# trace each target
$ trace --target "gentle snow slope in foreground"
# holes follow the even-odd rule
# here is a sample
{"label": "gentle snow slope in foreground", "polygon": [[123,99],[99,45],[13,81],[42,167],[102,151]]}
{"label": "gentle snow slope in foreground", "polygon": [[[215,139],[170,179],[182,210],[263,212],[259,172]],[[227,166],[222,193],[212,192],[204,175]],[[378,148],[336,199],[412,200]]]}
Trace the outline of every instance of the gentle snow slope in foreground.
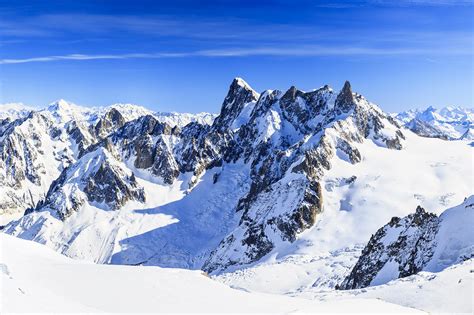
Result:
{"label": "gentle snow slope in foreground", "polygon": [[4,234],[0,234],[0,282],[1,290],[0,313],[25,311],[30,312],[64,312],[68,311],[81,312],[209,312],[271,312],[275,313],[302,312],[358,311],[393,312],[417,312],[415,310],[373,299],[364,299],[334,300],[327,302],[317,302],[306,299],[240,291],[232,289],[208,278],[197,271],[190,271],[178,269],[165,269],[157,267],[143,267],[99,265],[71,260],[40,244],[15,238]]}

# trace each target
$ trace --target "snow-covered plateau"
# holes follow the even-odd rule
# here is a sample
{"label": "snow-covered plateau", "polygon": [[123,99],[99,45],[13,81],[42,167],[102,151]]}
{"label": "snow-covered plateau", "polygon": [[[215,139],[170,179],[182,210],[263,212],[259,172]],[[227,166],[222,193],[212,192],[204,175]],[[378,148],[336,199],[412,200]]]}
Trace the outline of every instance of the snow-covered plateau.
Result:
{"label": "snow-covered plateau", "polygon": [[102,108],[82,107],[60,100],[42,109],[18,104],[0,105],[0,237],[1,311],[88,312],[333,312],[473,312],[474,176],[472,127],[473,109],[454,108],[415,110],[389,116],[359,93],[354,93],[349,81],[337,92],[327,85],[308,92],[291,87],[286,91],[268,90],[258,93],[238,77],[231,84],[218,115],[203,113],[198,114],[158,113],[132,104],[117,104]]}

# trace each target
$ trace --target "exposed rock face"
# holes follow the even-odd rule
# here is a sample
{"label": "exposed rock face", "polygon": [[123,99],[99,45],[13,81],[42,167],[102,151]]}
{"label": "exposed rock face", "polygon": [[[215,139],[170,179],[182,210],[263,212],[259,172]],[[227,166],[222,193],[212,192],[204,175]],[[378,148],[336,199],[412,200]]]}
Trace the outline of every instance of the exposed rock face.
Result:
{"label": "exposed rock face", "polygon": [[53,179],[57,177],[61,169],[74,161],[75,156],[68,148],[68,146],[77,144],[73,138],[69,138],[57,128],[57,121],[49,113],[33,112],[26,117],[4,123],[0,137],[0,187],[2,192],[0,196],[0,213],[13,213],[21,211],[28,207],[34,207],[39,200],[43,197]]}
{"label": "exposed rock face", "polygon": [[102,138],[108,135],[113,131],[123,126],[126,122],[124,118],[120,112],[116,108],[111,108],[97,123],[94,128],[94,131],[97,137]]}
{"label": "exposed rock face", "polygon": [[419,135],[424,137],[437,138],[447,140],[450,138],[440,130],[434,127],[428,123],[421,120],[415,118],[408,123],[406,125],[407,128]]}
{"label": "exposed rock face", "polygon": [[169,145],[164,138],[160,138],[155,144],[154,153],[154,161],[152,167],[152,174],[153,174],[163,179],[166,184],[172,184],[179,175],[180,174],[179,167],[172,153],[171,149]]}
{"label": "exposed rock face", "polygon": [[173,154],[173,144],[180,131],[178,127],[172,127],[165,123],[160,122],[152,116],[148,115],[128,123],[108,138],[120,154],[123,160],[133,159],[135,168],[149,170],[150,173],[163,179],[166,184],[172,184],[179,174],[179,167]]}
{"label": "exposed rock face", "polygon": [[244,105],[252,101],[256,101],[259,95],[254,90],[250,88],[246,82],[239,78],[235,78],[230,86],[229,91],[223,103],[221,108],[220,115],[215,119],[213,124],[213,128],[217,130],[221,130],[226,129],[230,127],[230,123],[232,123],[242,111]]}
{"label": "exposed rock face", "polygon": [[73,212],[78,210],[86,201],[99,207],[108,210],[114,210],[118,209],[128,201],[133,200],[140,202],[145,202],[145,197],[143,188],[139,186],[134,175],[127,172],[121,166],[107,150],[103,148],[99,148],[98,150],[85,155],[72,166],[64,170],[58,179],[54,181],[49,190],[44,201],[39,204],[36,211],[43,210],[47,208],[53,210],[63,220],[70,216]]}
{"label": "exposed rock face", "polygon": [[93,202],[104,203],[114,210],[118,209],[130,200],[136,200],[142,202],[146,201],[143,188],[139,188],[134,175],[119,178],[120,172],[114,170],[108,162],[104,162],[100,166],[97,172],[89,178],[85,187],[84,191],[89,201]]}
{"label": "exposed rock face", "polygon": [[340,113],[347,113],[352,108],[354,101],[354,97],[352,91],[351,86],[349,81],[346,81],[341,91],[337,97],[336,99],[335,106],[336,110]]}
{"label": "exposed rock face", "polygon": [[361,256],[350,274],[341,285],[339,289],[354,289],[366,287],[372,284],[376,284],[376,278],[383,268],[388,268],[393,265],[399,278],[405,277],[416,273],[420,271],[432,257],[435,245],[434,240],[438,230],[439,218],[435,215],[427,212],[418,206],[415,213],[403,218],[394,217],[387,225],[380,229],[373,235],[364,249]]}
{"label": "exposed rock face", "polygon": [[474,196],[469,196],[461,205],[445,210],[439,217],[426,211],[418,205],[415,213],[402,218],[395,217],[386,225],[377,231],[371,238],[351,272],[337,288],[343,290],[363,288],[368,286],[384,284],[388,281],[409,276],[422,271],[438,272],[450,266],[474,257],[474,240],[472,232],[472,220],[474,220]]}

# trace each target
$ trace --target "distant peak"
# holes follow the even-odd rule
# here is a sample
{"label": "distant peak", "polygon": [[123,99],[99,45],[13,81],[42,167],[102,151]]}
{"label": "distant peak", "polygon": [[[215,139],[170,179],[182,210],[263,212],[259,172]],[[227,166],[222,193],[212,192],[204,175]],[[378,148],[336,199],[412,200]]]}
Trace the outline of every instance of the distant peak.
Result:
{"label": "distant peak", "polygon": [[48,108],[51,109],[55,110],[63,108],[67,108],[71,107],[72,103],[70,103],[67,101],[63,99],[60,99],[55,101],[51,103],[50,103]]}

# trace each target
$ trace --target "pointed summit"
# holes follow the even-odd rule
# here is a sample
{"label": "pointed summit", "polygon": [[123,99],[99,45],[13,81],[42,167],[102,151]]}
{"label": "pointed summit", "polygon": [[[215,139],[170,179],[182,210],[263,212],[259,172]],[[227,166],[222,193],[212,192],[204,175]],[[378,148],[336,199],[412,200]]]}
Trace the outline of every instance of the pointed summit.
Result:
{"label": "pointed summit", "polygon": [[98,122],[94,127],[96,135],[99,137],[103,137],[111,133],[114,129],[118,129],[124,125],[126,121],[122,114],[116,108],[112,107]]}
{"label": "pointed summit", "polygon": [[233,80],[233,81],[231,85],[233,85],[235,84],[245,88],[248,89],[252,90],[252,89],[248,83],[243,79],[239,77],[235,77]]}
{"label": "pointed summit", "polygon": [[350,82],[349,81],[345,81],[345,83],[342,89],[338,95],[336,99],[335,106],[335,108],[343,112],[347,112],[352,108],[354,103],[354,99],[352,91]]}
{"label": "pointed summit", "polygon": [[258,100],[259,94],[252,89],[242,78],[236,77],[232,82],[229,88],[228,93],[222,105],[220,115],[214,120],[213,127],[218,129],[223,130],[229,127],[232,123],[239,115],[246,104],[250,102]]}
{"label": "pointed summit", "polygon": [[49,111],[53,111],[66,110],[70,109],[71,105],[72,104],[63,99],[60,99],[55,101],[54,102],[49,104],[48,109]]}
{"label": "pointed summit", "polygon": [[232,82],[229,88],[229,90],[226,99],[230,96],[244,92],[257,100],[259,96],[259,94],[254,90],[252,88],[246,81],[239,77],[235,77]]}
{"label": "pointed summit", "polygon": [[293,101],[295,100],[298,93],[302,93],[294,86],[291,86],[285,93],[282,97],[282,100],[285,101]]}

